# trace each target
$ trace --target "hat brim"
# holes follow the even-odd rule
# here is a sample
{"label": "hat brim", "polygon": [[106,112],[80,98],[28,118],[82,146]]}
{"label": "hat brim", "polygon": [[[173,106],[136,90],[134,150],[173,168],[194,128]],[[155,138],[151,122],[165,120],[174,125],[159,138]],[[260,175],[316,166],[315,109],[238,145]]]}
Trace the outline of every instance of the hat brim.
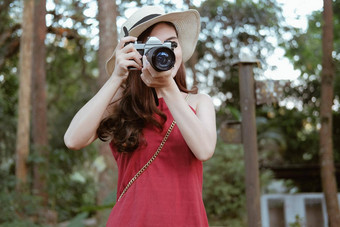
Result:
{"label": "hat brim", "polygon": [[[149,27],[160,22],[171,22],[176,28],[178,34],[178,38],[180,45],[182,49],[182,56],[183,62],[188,61],[192,55],[195,49],[200,31],[200,16],[197,10],[190,10],[179,12],[174,12],[158,16],[145,22],[140,24],[129,31],[129,35],[132,36],[137,37]],[[107,62],[106,65],[106,70],[109,76],[111,75],[114,69],[115,59],[115,50],[114,52]],[[121,38],[125,35],[121,30],[120,37]]]}

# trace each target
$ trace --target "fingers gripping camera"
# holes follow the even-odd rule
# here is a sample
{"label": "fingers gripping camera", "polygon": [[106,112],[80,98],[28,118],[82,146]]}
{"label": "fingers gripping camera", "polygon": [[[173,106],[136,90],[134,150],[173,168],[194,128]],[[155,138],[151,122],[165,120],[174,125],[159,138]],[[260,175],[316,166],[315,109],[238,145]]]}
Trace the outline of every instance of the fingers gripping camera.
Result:
{"label": "fingers gripping camera", "polygon": [[[145,55],[147,59],[153,68],[157,71],[165,71],[169,70],[174,66],[176,58],[173,50],[177,47],[177,42],[165,41],[163,44],[158,38],[154,37],[149,37],[146,43],[135,42],[133,44],[135,48],[142,56]],[[130,70],[136,70],[136,68],[131,67]]]}

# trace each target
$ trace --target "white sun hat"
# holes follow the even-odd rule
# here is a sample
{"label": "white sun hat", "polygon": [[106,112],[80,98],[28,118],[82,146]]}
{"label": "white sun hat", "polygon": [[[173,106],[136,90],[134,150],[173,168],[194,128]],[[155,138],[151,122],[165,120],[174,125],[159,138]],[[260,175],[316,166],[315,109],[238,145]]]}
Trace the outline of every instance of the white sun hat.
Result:
{"label": "white sun hat", "polygon": [[[120,34],[120,38],[124,37],[124,33],[123,28],[126,27],[130,36],[138,37],[140,35],[148,28],[153,25],[160,22],[171,22],[176,28],[178,34],[178,38],[180,45],[182,49],[183,62],[187,62],[192,55],[195,49],[200,31],[200,16],[197,10],[190,9],[190,10],[179,12],[164,13],[164,11],[162,8],[155,6],[145,6],[136,11],[133,15],[129,17],[122,27]],[[109,75],[111,75],[114,69],[115,61],[115,51],[109,59],[106,64],[106,70]]]}

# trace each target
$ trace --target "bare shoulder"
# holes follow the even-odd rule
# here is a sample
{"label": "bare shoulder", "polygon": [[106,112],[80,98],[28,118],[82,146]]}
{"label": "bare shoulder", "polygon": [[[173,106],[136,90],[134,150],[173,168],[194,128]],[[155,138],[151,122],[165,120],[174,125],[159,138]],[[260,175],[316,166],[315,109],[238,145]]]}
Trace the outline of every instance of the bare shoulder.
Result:
{"label": "bare shoulder", "polygon": [[190,94],[187,101],[188,101],[189,105],[191,106],[197,111],[199,107],[203,105],[208,106],[213,106],[213,104],[212,100],[210,96],[206,94]]}

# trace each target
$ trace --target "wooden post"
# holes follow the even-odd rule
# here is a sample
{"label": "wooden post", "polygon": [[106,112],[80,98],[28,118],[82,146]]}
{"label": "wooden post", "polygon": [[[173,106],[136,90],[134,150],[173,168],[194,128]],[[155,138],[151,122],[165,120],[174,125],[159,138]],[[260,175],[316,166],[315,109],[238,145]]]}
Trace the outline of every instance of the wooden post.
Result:
{"label": "wooden post", "polygon": [[245,171],[246,195],[247,221],[249,227],[260,227],[261,225],[260,193],[259,174],[257,140],[257,134],[255,116],[256,116],[255,109],[255,96],[253,70],[253,65],[257,63],[257,61],[241,60],[235,63],[239,66],[239,81],[240,103],[242,118],[242,138],[244,149]]}

